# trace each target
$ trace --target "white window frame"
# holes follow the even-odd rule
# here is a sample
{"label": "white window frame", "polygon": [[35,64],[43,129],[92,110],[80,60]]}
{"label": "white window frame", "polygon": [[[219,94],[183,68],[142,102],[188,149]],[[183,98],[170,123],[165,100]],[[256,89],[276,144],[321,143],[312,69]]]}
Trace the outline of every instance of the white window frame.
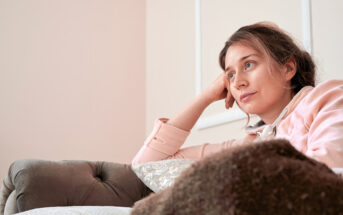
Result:
{"label": "white window frame", "polygon": [[[202,50],[201,41],[202,41],[201,34],[201,0],[195,0],[195,80],[195,91],[197,96],[202,90],[201,82],[202,78],[202,67],[201,69],[202,61]],[[242,110],[233,110],[220,113],[210,116],[200,117],[195,126],[196,129],[203,129],[227,123],[246,118],[246,115]],[[311,54],[312,50],[312,34],[311,25],[311,0],[302,0],[302,36],[305,50]]]}

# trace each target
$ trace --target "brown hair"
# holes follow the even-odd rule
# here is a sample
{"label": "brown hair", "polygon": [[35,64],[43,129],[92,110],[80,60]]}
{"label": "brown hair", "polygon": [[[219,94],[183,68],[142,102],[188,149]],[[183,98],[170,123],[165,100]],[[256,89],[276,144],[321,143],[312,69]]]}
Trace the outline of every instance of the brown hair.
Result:
{"label": "brown hair", "polygon": [[222,69],[225,70],[225,57],[228,49],[233,43],[242,42],[250,46],[258,51],[265,51],[278,65],[283,65],[293,58],[296,63],[296,73],[291,80],[291,86],[295,95],[302,87],[310,85],[311,86],[315,86],[315,65],[311,57],[308,52],[302,50],[294,43],[293,39],[275,25],[268,23],[256,23],[256,24],[245,26],[237,30],[226,42],[224,47],[221,51],[219,57],[219,62]]}

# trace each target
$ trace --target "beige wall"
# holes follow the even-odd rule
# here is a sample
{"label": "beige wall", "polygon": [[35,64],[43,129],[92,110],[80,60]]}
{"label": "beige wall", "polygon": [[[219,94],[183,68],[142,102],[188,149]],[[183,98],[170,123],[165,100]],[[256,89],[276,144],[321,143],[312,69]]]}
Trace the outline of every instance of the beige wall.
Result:
{"label": "beige wall", "polygon": [[318,1],[312,0],[312,22],[313,30],[312,28],[313,36],[313,56],[316,62],[317,66],[318,76],[318,80],[322,81],[330,79],[343,79],[343,71],[341,67],[343,44],[342,45],[343,31],[342,23],[343,17],[343,1],[339,0],[322,1]]}
{"label": "beige wall", "polygon": [[43,0],[20,1],[16,0],[0,0],[0,178],[5,175],[10,163],[16,159],[31,158],[59,160],[66,159],[101,160],[124,162],[129,162],[144,141],[145,133],[145,0],[61,0],[57,1]]}
{"label": "beige wall", "polygon": [[170,117],[185,105],[194,96],[194,74],[194,1],[190,0],[146,0],[146,37],[147,35],[146,70],[146,135],[150,133],[155,119],[159,117]]}

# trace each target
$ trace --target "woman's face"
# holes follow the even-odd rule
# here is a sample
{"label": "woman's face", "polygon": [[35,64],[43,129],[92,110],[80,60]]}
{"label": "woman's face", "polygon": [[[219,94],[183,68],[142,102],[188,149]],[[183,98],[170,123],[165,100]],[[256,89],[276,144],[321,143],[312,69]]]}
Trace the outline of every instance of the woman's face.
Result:
{"label": "woman's face", "polygon": [[[225,59],[225,72],[229,81],[229,88],[232,95],[242,110],[250,114],[257,114],[267,123],[272,123],[280,113],[284,107],[288,104],[291,99],[291,91],[289,85],[291,77],[289,77],[286,66],[276,66],[274,59],[267,60],[266,54],[264,55],[252,48],[241,43],[235,43],[229,47]],[[269,62],[274,62],[271,66]]]}

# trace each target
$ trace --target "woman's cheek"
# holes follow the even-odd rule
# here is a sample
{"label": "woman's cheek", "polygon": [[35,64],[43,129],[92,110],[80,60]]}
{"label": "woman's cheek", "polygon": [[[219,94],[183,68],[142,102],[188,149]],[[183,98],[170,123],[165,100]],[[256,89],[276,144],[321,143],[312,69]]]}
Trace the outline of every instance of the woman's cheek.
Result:
{"label": "woman's cheek", "polygon": [[235,92],[237,91],[232,92],[231,90],[231,94],[236,103],[239,104],[240,100],[239,102],[239,93]]}

